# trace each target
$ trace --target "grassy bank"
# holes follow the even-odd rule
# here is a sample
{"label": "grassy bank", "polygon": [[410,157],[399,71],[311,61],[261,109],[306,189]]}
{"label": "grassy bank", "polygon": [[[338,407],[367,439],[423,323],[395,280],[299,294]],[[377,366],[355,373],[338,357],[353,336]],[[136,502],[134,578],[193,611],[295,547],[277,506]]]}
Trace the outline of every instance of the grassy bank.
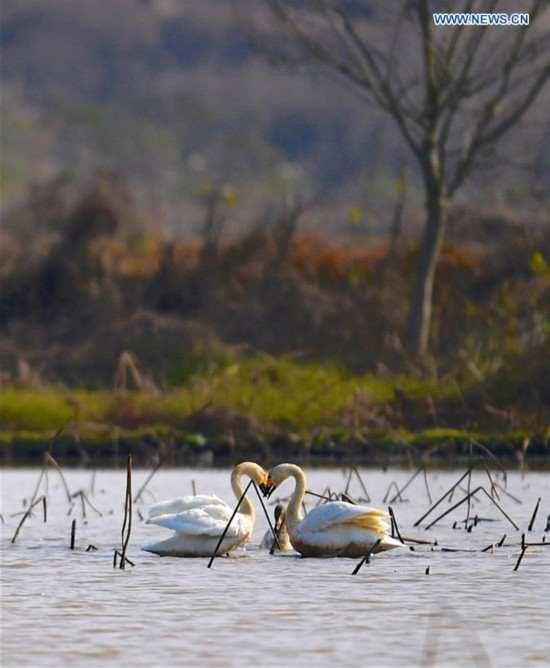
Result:
{"label": "grassy bank", "polygon": [[2,427],[2,462],[7,463],[40,462],[42,454],[55,440],[53,451],[73,463],[103,462],[130,451],[145,465],[164,455],[174,463],[207,463],[249,457],[359,461],[435,457],[442,462],[474,451],[490,453],[516,460],[528,451],[535,457],[548,457],[548,427],[529,412],[511,419],[504,409],[482,404],[482,387],[474,383],[458,385],[454,377],[438,381],[396,376],[383,380],[371,374],[353,375],[332,365],[302,364],[285,359],[263,356],[233,362],[193,377],[186,386],[165,392],[123,389],[103,390],[69,389],[61,386],[33,389],[6,387],[0,395],[0,423]]}

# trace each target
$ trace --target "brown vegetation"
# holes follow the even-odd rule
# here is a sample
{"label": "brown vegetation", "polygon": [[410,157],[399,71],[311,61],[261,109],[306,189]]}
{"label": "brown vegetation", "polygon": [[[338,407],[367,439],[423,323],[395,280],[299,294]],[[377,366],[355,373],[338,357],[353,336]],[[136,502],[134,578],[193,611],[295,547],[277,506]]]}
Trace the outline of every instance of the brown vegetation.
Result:
{"label": "brown vegetation", "polygon": [[[34,238],[30,245],[18,229],[28,230],[32,223],[17,228],[17,212],[5,232],[0,329],[4,381],[63,383],[71,386],[112,387],[122,355],[127,351],[157,388],[183,383],[210,360],[254,350],[306,360],[330,360],[354,372],[429,374],[435,377],[450,374],[460,383],[494,383],[496,396],[508,394],[505,400],[534,405],[548,398],[543,366],[547,356],[550,304],[549,229],[536,221],[511,221],[502,216],[484,218],[456,210],[451,225],[452,239],[444,246],[436,289],[431,357],[421,361],[409,359],[401,346],[417,245],[403,240],[390,256],[384,242],[330,242],[318,236],[295,233],[299,211],[281,211],[277,217],[256,222],[246,235],[223,240],[220,229],[202,241],[162,243],[160,239],[135,232],[140,216],[121,180],[103,175],[84,196],[69,198],[48,215],[57,222],[56,235],[34,223]],[[42,198],[50,208],[56,197]],[[205,229],[212,230],[215,222],[210,218]],[[33,213],[43,221],[44,209]]]}

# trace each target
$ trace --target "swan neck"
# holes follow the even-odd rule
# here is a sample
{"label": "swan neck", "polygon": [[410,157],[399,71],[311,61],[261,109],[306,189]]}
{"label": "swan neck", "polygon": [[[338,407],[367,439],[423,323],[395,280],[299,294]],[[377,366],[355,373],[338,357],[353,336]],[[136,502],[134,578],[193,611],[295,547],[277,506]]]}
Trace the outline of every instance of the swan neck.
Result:
{"label": "swan neck", "polygon": [[[231,477],[231,487],[238,502],[245,491],[242,482],[242,476],[248,472],[237,466],[233,471]],[[252,518],[255,518],[255,510],[247,492],[240,505],[239,512]]]}
{"label": "swan neck", "polygon": [[289,465],[289,475],[295,479],[295,488],[288,505],[286,519],[287,523],[290,527],[298,523],[303,520],[302,509],[303,499],[304,499],[306,488],[306,477],[303,471],[298,467],[294,465]]}

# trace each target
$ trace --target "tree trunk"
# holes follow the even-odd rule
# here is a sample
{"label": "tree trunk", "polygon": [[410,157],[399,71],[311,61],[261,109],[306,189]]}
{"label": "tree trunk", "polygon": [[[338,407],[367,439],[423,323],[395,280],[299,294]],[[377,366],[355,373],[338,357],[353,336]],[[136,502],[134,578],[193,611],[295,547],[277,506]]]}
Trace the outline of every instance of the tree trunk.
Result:
{"label": "tree trunk", "polygon": [[409,314],[407,336],[405,341],[407,350],[412,354],[418,356],[424,355],[428,349],[432,310],[434,280],[441,247],[444,238],[447,219],[447,201],[443,180],[438,174],[434,175],[431,168],[425,178],[427,220],[421,243],[416,269],[415,279]]}

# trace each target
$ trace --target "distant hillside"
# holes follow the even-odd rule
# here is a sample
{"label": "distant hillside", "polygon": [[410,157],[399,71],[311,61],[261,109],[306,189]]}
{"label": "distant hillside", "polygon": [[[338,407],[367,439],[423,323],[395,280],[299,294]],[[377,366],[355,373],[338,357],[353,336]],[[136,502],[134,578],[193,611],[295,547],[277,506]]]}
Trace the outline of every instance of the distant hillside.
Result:
{"label": "distant hillside", "polygon": [[[390,223],[395,180],[405,154],[389,122],[331,80],[299,76],[273,68],[254,47],[254,25],[270,21],[262,0],[3,0],[0,40],[2,60],[2,140],[1,173],[5,208],[22,198],[30,181],[46,181],[64,170],[79,179],[87,179],[99,168],[111,168],[126,177],[141,201],[168,233],[194,233],[202,220],[201,190],[208,184],[231,184],[236,200],[235,220],[241,212],[263,212],[269,204],[293,196],[320,201],[324,206],[337,195],[345,207],[353,204],[377,212],[374,218],[384,227]],[[415,203],[414,176],[410,176],[409,203]],[[325,224],[345,225],[345,217]]]}

